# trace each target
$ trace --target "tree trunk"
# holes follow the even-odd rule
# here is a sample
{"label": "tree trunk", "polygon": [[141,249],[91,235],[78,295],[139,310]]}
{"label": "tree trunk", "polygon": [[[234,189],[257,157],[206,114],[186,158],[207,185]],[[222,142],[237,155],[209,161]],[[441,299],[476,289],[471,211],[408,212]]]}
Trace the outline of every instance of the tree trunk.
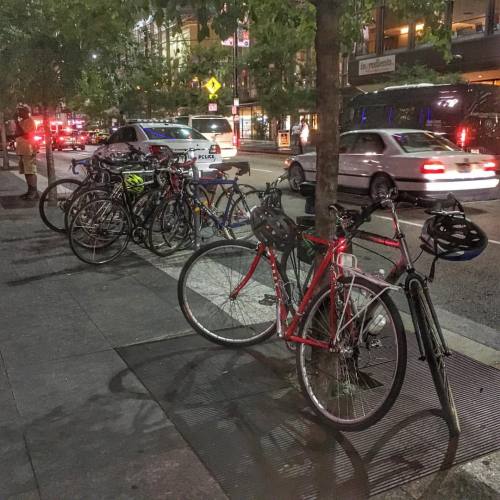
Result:
{"label": "tree trunk", "polygon": [[3,157],[3,168],[8,170],[9,166],[9,158],[7,148],[7,144],[5,124],[5,117],[3,112],[0,112],[0,124],[1,138],[1,142]]}
{"label": "tree trunk", "polygon": [[[52,138],[50,126],[50,117],[49,112],[47,106],[44,106],[43,117],[43,121],[45,141],[46,160],[47,176],[48,184],[55,182],[56,178],[55,174],[54,159],[52,147]],[[53,192],[53,196],[57,195]]]}
{"label": "tree trunk", "polygon": [[342,9],[342,0],[315,0],[317,29],[315,39],[317,74],[317,80],[316,84],[319,133],[317,140],[317,155],[316,194],[315,209],[317,234],[322,237],[331,237],[334,226],[334,220],[328,208],[337,198],[337,193],[339,162],[339,119],[340,89],[339,58],[340,54],[339,27],[339,19]]}

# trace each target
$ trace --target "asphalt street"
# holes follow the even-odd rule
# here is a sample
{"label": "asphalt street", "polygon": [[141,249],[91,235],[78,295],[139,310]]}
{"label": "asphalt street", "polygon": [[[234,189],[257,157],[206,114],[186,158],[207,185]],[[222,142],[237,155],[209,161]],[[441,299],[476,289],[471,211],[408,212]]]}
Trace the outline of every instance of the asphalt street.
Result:
{"label": "asphalt street", "polygon": [[[500,350],[500,268],[498,264],[500,257],[500,200],[467,202],[465,205],[468,216],[485,230],[489,238],[489,246],[480,257],[472,261],[455,263],[442,261],[438,262],[435,280],[431,287],[434,302],[438,308],[438,312],[463,331],[463,336]],[[244,182],[262,188],[282,173],[285,157],[271,154],[244,154],[236,159],[249,161],[251,166],[250,178],[245,177]],[[428,216],[420,209],[402,207],[400,211],[400,218],[414,256],[419,254],[419,236],[421,227]],[[86,151],[67,151],[55,153],[56,173],[58,178],[73,176],[68,166],[72,158],[83,158],[92,153],[95,147],[88,147]],[[290,192],[285,181],[281,186],[283,190],[283,202],[286,212],[293,216],[303,214],[304,201],[300,196]],[[381,269],[387,270],[392,266],[386,259],[360,248],[359,253],[362,257],[362,267],[374,271]],[[366,228],[391,237],[392,226],[387,213],[380,211],[373,218]],[[347,205],[358,206],[369,203],[369,199],[365,197],[340,194],[339,201]],[[432,259],[424,253],[417,262],[417,268],[425,273],[429,270]],[[389,258],[398,258],[394,251],[371,245],[370,248]],[[39,163],[41,169],[40,188],[44,188],[44,154],[39,154]],[[405,309],[404,300],[398,300],[402,308]]]}

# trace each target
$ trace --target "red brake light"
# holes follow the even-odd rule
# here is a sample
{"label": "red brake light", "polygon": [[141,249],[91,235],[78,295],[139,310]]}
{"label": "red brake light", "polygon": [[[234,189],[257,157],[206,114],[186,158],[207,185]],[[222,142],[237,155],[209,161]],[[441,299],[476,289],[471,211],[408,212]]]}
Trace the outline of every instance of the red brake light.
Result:
{"label": "red brake light", "polygon": [[215,144],[211,146],[209,150],[209,154],[221,154],[221,149],[219,145],[217,144]]}
{"label": "red brake light", "polygon": [[470,142],[471,137],[471,132],[469,127],[464,126],[460,126],[457,130],[457,143],[461,148],[465,148]]}
{"label": "red brake light", "polygon": [[493,160],[489,160],[484,162],[483,161],[482,166],[484,171],[496,171],[497,169],[497,165],[495,161]]}
{"label": "red brake light", "polygon": [[445,172],[445,170],[444,166],[442,162],[438,160],[428,159],[430,160],[426,160],[421,164],[420,168],[420,172],[423,174],[440,174]]}

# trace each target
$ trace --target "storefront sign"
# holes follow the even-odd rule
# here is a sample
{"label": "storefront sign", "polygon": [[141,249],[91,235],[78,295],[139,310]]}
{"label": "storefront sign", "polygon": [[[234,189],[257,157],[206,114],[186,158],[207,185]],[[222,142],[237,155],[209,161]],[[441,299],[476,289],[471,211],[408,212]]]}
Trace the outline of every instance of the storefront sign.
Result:
{"label": "storefront sign", "polygon": [[290,132],[288,131],[278,131],[278,148],[286,148],[290,147]]}
{"label": "storefront sign", "polygon": [[388,55],[388,56],[366,59],[359,61],[359,75],[361,76],[395,71],[395,55]]}

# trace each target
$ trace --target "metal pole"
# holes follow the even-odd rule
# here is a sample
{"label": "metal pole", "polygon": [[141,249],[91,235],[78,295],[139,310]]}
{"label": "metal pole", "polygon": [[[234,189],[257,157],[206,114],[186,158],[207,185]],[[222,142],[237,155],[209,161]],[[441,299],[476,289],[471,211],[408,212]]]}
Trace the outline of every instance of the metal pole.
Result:
{"label": "metal pole", "polygon": [[233,127],[234,129],[233,134],[234,136],[233,145],[238,148],[240,143],[240,131],[239,108],[238,81],[238,69],[237,65],[238,55],[238,24],[236,24],[236,28],[234,32],[233,39],[233,108],[235,112],[233,116]]}
{"label": "metal pole", "polygon": [[5,126],[5,117],[3,112],[0,112],[0,124],[1,138],[1,142],[3,155],[3,168],[8,170],[9,166],[9,160],[7,148],[7,142]]}

